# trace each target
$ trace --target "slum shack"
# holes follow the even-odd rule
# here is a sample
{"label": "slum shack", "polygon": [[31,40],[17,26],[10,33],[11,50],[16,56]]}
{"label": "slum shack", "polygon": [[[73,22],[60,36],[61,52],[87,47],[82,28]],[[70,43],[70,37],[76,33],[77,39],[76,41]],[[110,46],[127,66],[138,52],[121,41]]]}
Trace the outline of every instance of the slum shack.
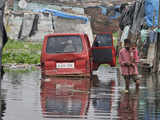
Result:
{"label": "slum shack", "polygon": [[5,22],[9,38],[16,40],[20,40],[36,42],[42,42],[46,34],[55,33],[62,33],[71,32],[69,33],[76,32],[81,32],[87,33],[91,41],[93,41],[93,39],[92,30],[90,25],[90,21],[86,15],[84,13],[84,9],[79,7],[75,7],[63,5],[57,5],[48,0],[44,1],[34,0],[29,1],[23,0],[17,1],[19,0],[13,0],[15,1],[10,0],[5,16]]}
{"label": "slum shack", "polygon": [[129,4],[122,4],[120,8],[121,16],[119,22],[120,31],[119,34],[120,35],[119,40],[120,45],[122,46],[123,44],[124,39],[129,38],[130,38],[132,42],[136,42],[138,46],[139,53],[141,66],[143,68],[148,68],[150,71],[155,72],[159,70],[156,70],[155,66],[159,66],[159,63],[155,63],[157,56],[158,51],[157,49],[158,47],[156,46],[158,42],[159,42],[157,38],[158,32],[158,26],[159,12],[158,14],[159,8],[159,0],[137,0]]}

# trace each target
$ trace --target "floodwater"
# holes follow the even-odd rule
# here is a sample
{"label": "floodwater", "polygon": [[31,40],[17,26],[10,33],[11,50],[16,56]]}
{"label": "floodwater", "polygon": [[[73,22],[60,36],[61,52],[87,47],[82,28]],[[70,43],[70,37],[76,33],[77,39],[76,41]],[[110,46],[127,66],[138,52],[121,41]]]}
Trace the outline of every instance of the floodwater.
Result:
{"label": "floodwater", "polygon": [[160,84],[159,75],[151,74],[147,73],[142,75],[141,84],[139,91],[135,91],[135,87],[133,81],[131,84],[130,92],[125,94],[124,89],[124,82],[118,73],[116,68],[108,68],[103,66],[96,72],[94,72],[94,76],[92,80],[85,78],[53,78],[41,79],[41,74],[40,70],[23,72],[18,71],[6,71],[2,82],[1,89],[1,119],[4,120],[79,120],[119,120],[160,120]]}

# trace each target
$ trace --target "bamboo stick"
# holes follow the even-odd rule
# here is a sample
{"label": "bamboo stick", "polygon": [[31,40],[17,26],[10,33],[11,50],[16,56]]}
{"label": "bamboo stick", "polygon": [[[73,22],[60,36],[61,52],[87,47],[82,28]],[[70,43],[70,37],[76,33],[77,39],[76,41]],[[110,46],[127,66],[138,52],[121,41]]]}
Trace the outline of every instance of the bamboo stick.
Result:
{"label": "bamboo stick", "polygon": [[[159,71],[159,67],[160,53],[160,34],[158,31],[157,39],[156,44],[157,42],[155,49],[155,57],[153,63],[153,68],[152,72],[158,72]],[[158,23],[158,29],[160,29],[160,0],[159,1],[159,10]]]}

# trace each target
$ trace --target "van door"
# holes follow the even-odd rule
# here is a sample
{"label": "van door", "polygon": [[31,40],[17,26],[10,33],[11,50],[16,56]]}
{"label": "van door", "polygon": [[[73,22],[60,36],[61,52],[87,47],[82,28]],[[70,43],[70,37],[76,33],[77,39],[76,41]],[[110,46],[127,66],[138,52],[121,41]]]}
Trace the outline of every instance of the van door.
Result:
{"label": "van door", "polygon": [[92,54],[90,42],[88,37],[86,33],[84,36],[86,43],[87,47],[86,45],[87,49],[88,54],[87,52],[89,59],[87,60],[86,69],[87,69],[91,70],[90,71],[91,74],[92,66]]}
{"label": "van door", "polygon": [[115,66],[116,64],[116,54],[115,49],[113,44],[113,40],[112,33],[100,33],[98,34],[97,34],[92,46],[92,50],[93,64],[93,69],[97,69],[100,64],[109,64],[111,66]]}

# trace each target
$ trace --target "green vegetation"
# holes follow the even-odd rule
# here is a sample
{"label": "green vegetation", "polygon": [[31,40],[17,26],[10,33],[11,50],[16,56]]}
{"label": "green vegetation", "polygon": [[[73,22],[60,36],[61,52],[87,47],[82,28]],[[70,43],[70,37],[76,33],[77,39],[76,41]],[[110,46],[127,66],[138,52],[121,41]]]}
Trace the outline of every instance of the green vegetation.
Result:
{"label": "green vegetation", "polygon": [[118,32],[115,32],[114,34],[113,32],[113,36],[114,40],[113,43],[116,48],[117,44],[118,34]]}
{"label": "green vegetation", "polygon": [[[113,42],[114,44],[114,46],[117,50],[117,44],[118,40],[117,42],[118,38],[118,32],[114,32],[113,35],[114,39],[115,38]],[[119,66],[118,57],[117,55],[116,58],[116,65]]]}
{"label": "green vegetation", "polygon": [[39,64],[40,62],[40,56],[42,44],[38,43],[28,42],[12,40],[8,40],[8,41],[3,50],[2,62],[3,64],[14,63],[21,64],[19,63],[32,64]]}
{"label": "green vegetation", "polygon": [[114,37],[118,38],[118,32],[114,32],[113,35]]}

